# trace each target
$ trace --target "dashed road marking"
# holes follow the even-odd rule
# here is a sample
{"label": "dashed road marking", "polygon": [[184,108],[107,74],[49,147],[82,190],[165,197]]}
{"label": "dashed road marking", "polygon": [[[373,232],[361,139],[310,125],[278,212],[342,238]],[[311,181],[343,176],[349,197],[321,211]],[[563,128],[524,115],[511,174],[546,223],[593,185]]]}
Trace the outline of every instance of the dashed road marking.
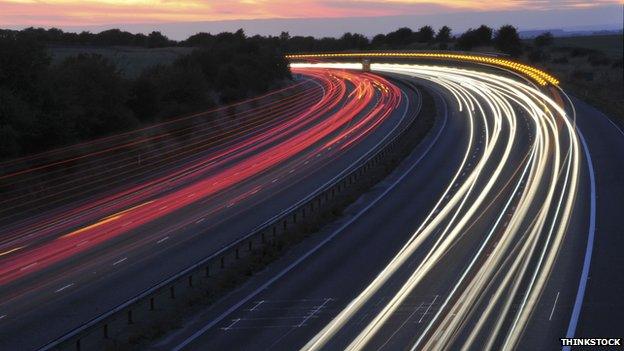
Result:
{"label": "dashed road marking", "polygon": [[221,329],[225,330],[229,330],[230,329],[237,323],[242,319],[239,318],[237,319],[232,320],[232,323],[228,326],[224,328]]}
{"label": "dashed road marking", "polygon": [[326,298],[322,304],[318,306],[307,315],[297,326],[298,327],[302,327],[305,323],[306,322],[320,311],[328,302],[332,300],[331,298]]}
{"label": "dashed road marking", "polygon": [[114,266],[127,260],[127,257],[123,257],[125,258],[120,259],[117,261],[113,263],[113,267]]}
{"label": "dashed road marking", "polygon": [[69,283],[71,284],[68,284],[56,290],[55,289],[55,293],[58,293],[74,285],[74,283]]}
{"label": "dashed road marking", "polygon": [[432,301],[429,305],[426,310],[421,317],[418,322],[418,324],[420,324],[429,311],[430,309],[433,305],[437,299],[439,295],[435,295],[434,299]]}
{"label": "dashed road marking", "polygon": [[157,241],[158,245],[159,244],[169,239],[169,236],[167,236]]}
{"label": "dashed road marking", "polygon": [[549,322],[552,318],[554,313],[558,300],[560,292],[558,290],[556,297],[556,298],[553,305],[549,318]]}
{"label": "dashed road marking", "polygon": [[254,311],[256,309],[266,301],[264,300],[262,300],[258,302],[257,303],[254,307],[249,310],[250,311]]}

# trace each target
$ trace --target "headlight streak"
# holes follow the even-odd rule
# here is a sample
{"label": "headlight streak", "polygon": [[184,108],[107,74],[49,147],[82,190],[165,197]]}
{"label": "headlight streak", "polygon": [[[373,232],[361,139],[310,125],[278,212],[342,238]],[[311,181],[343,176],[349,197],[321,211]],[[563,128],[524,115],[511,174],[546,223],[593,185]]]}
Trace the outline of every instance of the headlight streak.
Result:
{"label": "headlight streak", "polygon": [[[560,106],[537,88],[514,79],[471,70],[447,67],[400,64],[371,64],[371,70],[413,76],[428,80],[450,92],[461,110],[466,112],[470,132],[468,145],[460,166],[452,180],[425,219],[395,256],[367,287],[301,349],[306,350],[322,349],[351,319],[413,255],[423,242],[434,233],[439,236],[401,287],[348,345],[347,350],[360,350],[366,347],[421,281],[442,259],[462,236],[468,222],[473,220],[509,166],[511,150],[518,147],[516,140],[518,116],[516,110],[523,110],[532,123],[532,134],[527,157],[518,165],[522,170],[509,196],[500,208],[494,222],[441,306],[410,349],[442,350],[456,349],[458,345],[464,350],[473,349],[477,339],[482,340],[478,347],[484,349],[514,349],[518,343],[544,288],[562,244],[573,208],[579,181],[580,158],[578,137],[572,120]],[[483,119],[485,130],[485,144],[480,158],[455,192],[450,193],[467,161],[474,144],[475,114]],[[359,68],[353,64],[291,64],[305,67]],[[501,132],[503,128],[509,132],[508,138],[502,138]],[[495,169],[490,173],[484,173],[486,166]],[[505,216],[511,216],[505,224],[501,225]],[[489,246],[491,251],[485,256],[485,248]],[[478,183],[480,193],[474,195]],[[517,310],[510,308],[518,302]]]}
{"label": "headlight streak", "polygon": [[[447,53],[415,52],[360,52],[358,53],[332,53],[310,54],[294,54],[286,55],[286,58],[292,60],[302,59],[306,60],[313,59],[340,58],[358,58],[381,57],[385,59],[390,58],[406,58],[417,59],[422,58],[427,59],[464,61],[497,66],[519,72],[524,75],[529,77],[537,82],[541,85],[551,84],[558,85],[559,81],[549,74],[534,67],[516,62],[511,60],[492,56],[469,54]],[[355,65],[351,63],[342,65]]]}

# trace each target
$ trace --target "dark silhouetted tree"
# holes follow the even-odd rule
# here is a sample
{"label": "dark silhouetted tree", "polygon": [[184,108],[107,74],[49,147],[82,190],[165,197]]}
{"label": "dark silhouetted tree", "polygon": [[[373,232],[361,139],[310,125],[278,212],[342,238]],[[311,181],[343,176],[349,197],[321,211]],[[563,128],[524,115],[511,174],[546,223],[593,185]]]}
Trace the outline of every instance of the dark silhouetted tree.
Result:
{"label": "dark silhouetted tree", "polygon": [[444,26],[439,29],[437,34],[435,38],[435,41],[439,43],[446,43],[450,42],[451,38],[451,28],[447,26]]}
{"label": "dark silhouetted tree", "polygon": [[410,28],[404,27],[392,32],[386,34],[385,39],[385,43],[389,46],[393,48],[397,48],[403,46],[409,45],[415,41],[415,36],[413,32]]}
{"label": "dark silhouetted tree", "polygon": [[126,105],[127,99],[126,85],[120,73],[112,63],[100,55],[87,54],[81,54],[66,59],[58,65],[52,67],[50,85],[54,101],[58,102],[54,112],[73,127],[76,140],[93,137],[119,130],[127,129],[136,126],[137,122]]}
{"label": "dark silhouetted tree", "polygon": [[498,30],[494,39],[494,44],[495,48],[514,57],[519,56],[522,52],[522,44],[518,34],[516,28],[510,25],[504,25]]}
{"label": "dark silhouetted tree", "polygon": [[485,25],[481,25],[481,26],[474,31],[474,32],[476,36],[478,45],[488,45],[491,43],[493,30],[489,27]]}
{"label": "dark silhouetted tree", "polygon": [[429,43],[433,41],[435,33],[432,27],[430,26],[422,26],[416,34],[417,40],[418,42],[425,43]]}

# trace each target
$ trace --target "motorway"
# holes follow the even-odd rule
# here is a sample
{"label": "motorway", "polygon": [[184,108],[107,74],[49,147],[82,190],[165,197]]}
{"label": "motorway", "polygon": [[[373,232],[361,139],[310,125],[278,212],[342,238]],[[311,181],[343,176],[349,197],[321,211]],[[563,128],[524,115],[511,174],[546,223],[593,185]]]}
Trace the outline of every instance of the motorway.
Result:
{"label": "motorway", "polygon": [[[621,337],[624,329],[617,312],[622,310],[623,277],[612,270],[622,268],[618,214],[624,213],[624,182],[621,177],[624,154],[624,134],[603,115],[554,87],[534,83],[510,72],[420,65],[371,64],[372,72],[414,80],[434,95],[438,112],[435,127],[413,153],[387,178],[348,209],[345,216],[299,246],[269,268],[214,305],[190,319],[185,326],[152,345],[159,350],[298,350],[409,350],[561,349],[561,337]],[[357,68],[358,64],[292,64],[296,67]]]}
{"label": "motorway", "polygon": [[139,130],[1,164],[0,255],[0,349],[35,349],[123,302],[216,251],[272,218],[360,162],[380,146],[413,116],[419,98],[416,93],[376,75],[338,70],[299,69],[293,72],[301,76],[295,84],[257,99],[203,114],[193,115]]}

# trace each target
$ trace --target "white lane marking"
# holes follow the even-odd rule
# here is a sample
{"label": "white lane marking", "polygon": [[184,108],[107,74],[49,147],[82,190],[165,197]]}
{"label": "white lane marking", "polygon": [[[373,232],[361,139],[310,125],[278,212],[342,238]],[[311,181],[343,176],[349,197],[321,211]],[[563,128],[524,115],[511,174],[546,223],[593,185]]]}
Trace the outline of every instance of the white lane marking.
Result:
{"label": "white lane marking", "polygon": [[[572,313],[566,334],[566,338],[574,338],[582,306],[588,278],[591,261],[595,234],[596,212],[596,187],[593,163],[589,149],[583,134],[577,126],[577,132],[582,143],[588,167],[590,182],[590,219],[588,236],[582,271]],[[562,351],[568,351],[572,348],[569,346],[563,346]]]}
{"label": "white lane marking", "polygon": [[6,317],[8,315],[2,315],[1,317],[0,315],[0,320]]}
{"label": "white lane marking", "polygon": [[549,318],[549,322],[552,319],[557,303],[560,293],[558,290],[556,297],[556,298],[553,305]]}
{"label": "white lane marking", "polygon": [[34,263],[28,265],[21,268],[20,267],[20,271],[22,271],[33,267],[38,264],[38,262],[34,262]]}
{"label": "white lane marking", "polygon": [[[442,125],[438,130],[436,134],[416,160],[392,183],[377,197],[373,199],[359,212],[355,214],[322,241],[297,259],[297,260],[286,267],[255,290],[233,305],[230,308],[195,332],[172,350],[173,351],[180,351],[188,345],[224,319],[250,300],[266,289],[316,252],[325,245],[332,240],[346,228],[367,212],[380,201],[389,193],[415,169],[430,151],[436,143],[445,129],[448,119],[448,111],[446,108]],[[404,114],[408,112],[409,104]],[[309,163],[306,160],[305,164]]]}
{"label": "white lane marking", "polygon": [[272,183],[274,183],[278,181],[278,178],[276,178],[272,180]]}
{"label": "white lane marking", "polygon": [[163,210],[167,208],[169,206],[166,205],[159,208],[161,209],[158,210]]}
{"label": "white lane marking", "polygon": [[159,244],[169,239],[169,236],[167,236],[157,241],[158,245]]}
{"label": "white lane marking", "polygon": [[288,172],[289,174],[294,172],[295,170],[296,169],[292,169]]}
{"label": "white lane marking", "polygon": [[71,284],[68,284],[56,290],[55,289],[55,293],[58,293],[74,285],[74,283],[69,283]]}
{"label": "white lane marking", "polygon": [[322,304],[318,306],[307,315],[297,326],[297,327],[301,327],[306,324],[304,323],[306,322],[320,311],[328,302],[332,300],[331,298],[326,298]]}
{"label": "white lane marking", "polygon": [[123,257],[125,258],[120,259],[117,261],[113,263],[113,267],[114,266],[127,260],[127,257]]}
{"label": "white lane marking", "polygon": [[434,299],[432,301],[427,308],[419,320],[418,323],[419,325],[423,320],[424,318],[428,313],[430,309],[433,305],[437,299],[439,295],[435,295]]}
{"label": "white lane marking", "polygon": [[191,198],[197,195],[194,193],[190,193],[192,194],[187,195],[187,198]]}
{"label": "white lane marking", "polygon": [[397,328],[395,330],[388,338],[377,350],[380,350],[384,348],[388,343],[405,325],[413,316],[415,314],[423,307],[424,303],[425,302],[421,302],[421,303],[415,310],[411,312],[407,318],[403,321],[401,325]]}
{"label": "white lane marking", "polygon": [[262,300],[258,302],[254,307],[249,310],[250,311],[254,311],[256,309],[266,301],[264,300]]}
{"label": "white lane marking", "polygon": [[204,221],[205,219],[206,218],[202,218],[198,220],[194,223],[198,224]]}
{"label": "white lane marking", "polygon": [[90,240],[85,240],[75,245],[75,247],[79,247],[88,243],[89,241]]}
{"label": "white lane marking", "polygon": [[221,329],[225,330],[229,330],[230,329],[237,323],[241,320],[239,317],[238,319],[234,319],[230,325],[224,328]]}

